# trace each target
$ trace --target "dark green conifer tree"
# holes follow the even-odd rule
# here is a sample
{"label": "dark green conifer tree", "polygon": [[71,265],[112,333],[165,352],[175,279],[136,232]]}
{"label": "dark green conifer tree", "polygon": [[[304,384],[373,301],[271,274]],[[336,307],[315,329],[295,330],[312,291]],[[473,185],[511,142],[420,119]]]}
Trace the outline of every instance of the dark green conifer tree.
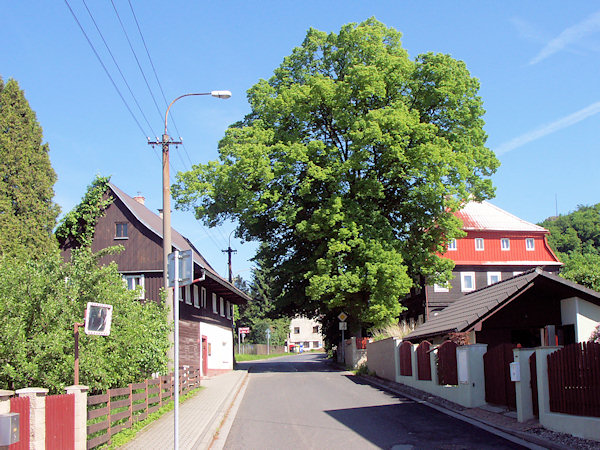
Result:
{"label": "dark green conifer tree", "polygon": [[48,143],[42,143],[42,128],[16,80],[10,79],[5,83],[0,77],[0,255],[12,255],[27,252],[35,253],[51,251],[56,248],[52,231],[56,224],[59,208],[53,201],[54,192],[53,187],[57,177],[50,163]]}

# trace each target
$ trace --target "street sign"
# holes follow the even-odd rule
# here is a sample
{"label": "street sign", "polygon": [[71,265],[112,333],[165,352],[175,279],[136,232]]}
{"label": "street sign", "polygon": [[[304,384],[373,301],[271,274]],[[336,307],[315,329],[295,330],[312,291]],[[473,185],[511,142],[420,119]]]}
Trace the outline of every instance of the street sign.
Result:
{"label": "street sign", "polygon": [[346,313],[342,312],[337,316],[341,322],[345,322],[348,317],[348,315]]}
{"label": "street sign", "polygon": [[347,330],[347,322],[339,322],[339,330]]}
{"label": "street sign", "polygon": [[87,305],[85,319],[85,333],[89,335],[99,335],[106,336],[110,335],[110,331],[112,319],[113,306],[111,305],[92,302],[88,302]]}
{"label": "street sign", "polygon": [[249,334],[250,330],[250,328],[248,327],[241,327],[238,329],[240,334]]}
{"label": "street sign", "polygon": [[[179,266],[179,286],[185,286],[193,283],[193,264],[192,251],[189,250],[179,252],[179,258],[178,262]],[[174,273],[175,275],[175,252],[168,254],[168,278],[169,286],[172,287],[175,285]]]}

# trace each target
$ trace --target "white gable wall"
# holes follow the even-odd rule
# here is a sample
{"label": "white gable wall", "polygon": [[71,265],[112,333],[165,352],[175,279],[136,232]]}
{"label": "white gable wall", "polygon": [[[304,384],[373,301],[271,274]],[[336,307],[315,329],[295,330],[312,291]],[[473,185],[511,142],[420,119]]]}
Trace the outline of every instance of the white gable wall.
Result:
{"label": "white gable wall", "polygon": [[575,336],[576,342],[586,342],[589,338],[594,330],[600,323],[600,306],[591,303],[577,297],[561,300],[561,316],[563,325],[575,325]]}

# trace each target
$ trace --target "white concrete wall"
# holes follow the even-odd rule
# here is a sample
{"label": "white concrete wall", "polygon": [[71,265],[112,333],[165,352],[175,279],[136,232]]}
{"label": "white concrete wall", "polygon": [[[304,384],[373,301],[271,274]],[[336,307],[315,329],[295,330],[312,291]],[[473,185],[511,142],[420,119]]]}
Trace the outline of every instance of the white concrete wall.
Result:
{"label": "white concrete wall", "polygon": [[374,342],[367,342],[367,364],[369,371],[373,371],[378,377],[394,381],[396,380],[396,376],[399,372],[399,366],[398,345],[401,339],[395,338],[388,338],[383,340]]}
{"label": "white concrete wall", "polygon": [[208,370],[215,369],[221,370],[226,369],[233,370],[233,340],[231,328],[200,322],[200,336],[207,336],[207,341],[210,346],[210,353],[208,357]]}
{"label": "white concrete wall", "polygon": [[474,344],[457,348],[457,362],[461,361],[461,368],[460,373],[463,378],[457,386],[443,386],[438,384],[437,365],[437,350],[432,351],[430,360],[432,380],[418,380],[417,367],[417,345],[413,345],[411,349],[412,369],[412,376],[401,376],[397,371],[396,382],[430,393],[466,407],[478,407],[485,404],[485,383],[483,365],[483,355],[487,350],[487,344]]}
{"label": "white concrete wall", "polygon": [[600,307],[577,297],[561,300],[561,317],[563,326],[569,324],[575,325],[575,334],[576,342],[584,342],[588,341],[592,333],[600,323]]}

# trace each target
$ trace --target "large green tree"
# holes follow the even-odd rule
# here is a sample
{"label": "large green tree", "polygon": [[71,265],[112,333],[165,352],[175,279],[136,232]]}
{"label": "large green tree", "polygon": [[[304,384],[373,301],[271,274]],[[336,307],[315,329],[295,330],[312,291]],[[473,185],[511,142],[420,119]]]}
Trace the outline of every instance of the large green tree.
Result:
{"label": "large green tree", "polygon": [[57,177],[50,163],[48,143],[42,143],[42,129],[16,80],[10,79],[5,83],[0,77],[0,254],[30,253],[34,254],[55,249],[53,231],[60,208],[52,201],[54,194],[53,187]]}
{"label": "large green tree", "polygon": [[539,224],[550,231],[548,242],[564,265],[559,273],[565,278],[600,292],[600,203],[592,206],[579,205],[578,209],[568,214],[547,219]]}
{"label": "large green tree", "polygon": [[286,311],[314,316],[318,313],[336,314],[343,309],[361,326],[380,325],[398,316],[402,309],[399,300],[420,277],[448,278],[451,268],[450,261],[436,256],[448,239],[461,236],[460,225],[452,213],[470,198],[481,200],[494,194],[490,178],[500,163],[485,145],[482,99],[478,96],[479,82],[470,75],[464,63],[444,54],[426,53],[411,60],[401,44],[401,33],[371,18],[362,23],[345,25],[337,34],[310,29],[302,45],[294,49],[268,80],[261,80],[247,92],[251,110],[244,120],[230,127],[219,145],[220,160],[193,167],[191,171],[179,174],[173,192],[179,208],[194,207],[198,218],[213,226],[227,219],[237,220],[239,237],[263,242],[258,257],[271,268],[273,296]]}

